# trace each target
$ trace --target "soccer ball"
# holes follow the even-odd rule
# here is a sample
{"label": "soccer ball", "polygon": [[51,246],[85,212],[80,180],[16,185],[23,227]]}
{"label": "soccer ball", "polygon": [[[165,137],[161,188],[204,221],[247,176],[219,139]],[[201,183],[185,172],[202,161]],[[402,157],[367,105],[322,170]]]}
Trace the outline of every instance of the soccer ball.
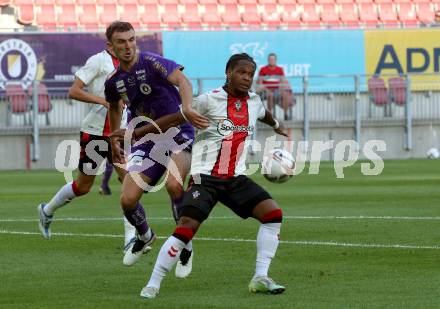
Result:
{"label": "soccer ball", "polygon": [[268,155],[263,158],[262,168],[262,172],[265,178],[271,182],[276,183],[282,183],[287,181],[291,177],[292,177],[295,166],[295,162],[293,157],[288,151],[281,149],[273,149]]}
{"label": "soccer ball", "polygon": [[436,148],[430,148],[427,152],[427,157],[430,159],[438,159],[440,157],[440,153],[438,149]]}

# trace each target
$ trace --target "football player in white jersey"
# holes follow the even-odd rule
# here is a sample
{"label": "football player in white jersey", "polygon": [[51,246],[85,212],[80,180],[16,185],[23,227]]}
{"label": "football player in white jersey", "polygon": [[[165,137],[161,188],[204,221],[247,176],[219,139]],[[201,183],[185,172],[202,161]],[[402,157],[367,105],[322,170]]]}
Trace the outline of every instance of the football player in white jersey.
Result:
{"label": "football player in white jersey", "polygon": [[[172,236],[168,238],[161,248],[149,282],[141,291],[141,297],[152,298],[157,297],[162,279],[178,260],[179,253],[192,238],[219,200],[242,218],[253,217],[261,222],[257,237],[257,252],[255,273],[249,284],[249,292],[254,293],[280,294],[286,289],[268,277],[268,270],[272,259],[275,255],[279,242],[279,236],[282,219],[282,212],[268,192],[245,175],[246,141],[255,129],[257,119],[269,125],[280,135],[287,136],[286,130],[265,108],[259,96],[250,90],[257,65],[250,56],[244,53],[231,56],[226,66],[227,81],[224,86],[200,96],[194,100],[193,107],[210,119],[210,126],[197,132],[192,158],[191,169],[192,180],[182,202],[179,212],[180,220]],[[176,113],[156,120],[156,124],[164,131],[185,121],[183,113]],[[135,136],[140,136],[157,131],[150,125],[135,129]]]}
{"label": "football player in white jersey", "polygon": [[[90,57],[86,62],[75,74],[75,79],[69,91],[69,97],[85,103],[92,104],[90,111],[83,121],[80,131],[80,159],[78,169],[79,171],[76,180],[68,183],[62,187],[58,191],[48,203],[41,203],[38,207],[40,220],[39,225],[40,230],[43,236],[48,240],[51,236],[50,227],[55,211],[77,197],[87,194],[90,190],[95,180],[99,167],[105,159],[110,163],[112,158],[109,139],[110,129],[108,114],[109,103],[104,98],[104,85],[107,78],[115,69],[120,64],[109,47],[106,49]],[[125,237],[124,242],[124,248],[129,246],[135,239],[135,228],[124,218]],[[114,166],[121,180],[126,173],[124,169]],[[126,124],[126,113],[124,113],[125,120],[121,123]],[[124,107],[121,102],[121,109]]]}

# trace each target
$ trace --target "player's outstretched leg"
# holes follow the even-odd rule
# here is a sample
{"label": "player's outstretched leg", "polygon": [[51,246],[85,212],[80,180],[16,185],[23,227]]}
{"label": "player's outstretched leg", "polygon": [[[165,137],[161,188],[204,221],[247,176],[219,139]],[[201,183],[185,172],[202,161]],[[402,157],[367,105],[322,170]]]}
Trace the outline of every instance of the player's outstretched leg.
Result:
{"label": "player's outstretched leg", "polygon": [[137,236],[134,242],[126,248],[126,251],[123,260],[123,264],[127,266],[134,265],[141,258],[143,254],[147,253],[151,250],[151,246],[157,237],[148,224],[144,208],[142,206],[138,201],[139,201],[143,193],[143,189],[138,186],[131,176],[128,173],[124,179],[121,197],[121,206],[123,210],[125,218],[127,219],[129,223],[135,227],[137,232]]}
{"label": "player's outstretched leg", "polygon": [[147,298],[155,298],[159,293],[160,285],[167,272],[169,272],[178,261],[181,251],[192,238],[194,234],[194,230],[188,227],[178,226],[172,236],[168,238],[161,248],[156,261],[152,274],[148,283],[141,291],[140,296]]}
{"label": "player's outstretched leg", "polygon": [[68,183],[62,187],[60,189],[53,197],[48,203],[42,203],[38,205],[39,223],[39,228],[44,238],[49,239],[51,236],[51,232],[50,228],[55,211],[70,202],[74,198],[88,193],[92,185],[94,180],[94,176],[85,175],[81,171],[77,180]]}
{"label": "player's outstretched leg", "polygon": [[[192,264],[193,256],[192,241],[189,241],[182,250],[180,254],[179,259],[176,265],[175,272],[175,276],[178,278],[185,278],[189,276],[192,271]],[[182,190],[182,196],[176,199],[172,199],[171,205],[172,209],[173,216],[177,224],[179,219],[178,216],[178,208],[183,198],[183,188]]]}
{"label": "player's outstretched leg", "polygon": [[[176,171],[169,174],[166,184],[166,189],[171,199],[171,206],[173,217],[177,224],[179,220],[179,208],[183,199],[184,190],[183,187],[183,183],[189,172],[190,168],[191,156],[190,152],[185,150],[181,152],[172,154],[170,162],[168,166],[168,170],[176,169]],[[192,262],[194,253],[192,246],[192,240],[182,250],[175,268],[175,276],[178,278],[185,278],[189,276],[192,271]],[[177,175],[179,179],[176,178]]]}
{"label": "player's outstretched leg", "polygon": [[123,260],[123,264],[127,266],[131,266],[138,262],[142,255],[148,253],[152,249],[151,246],[154,242],[156,238],[156,236],[152,229],[148,225],[144,209],[138,202],[134,209],[128,210],[124,209],[124,214],[128,221],[135,227],[137,232],[137,236],[134,241],[131,241],[129,245],[127,245],[125,254]]}
{"label": "player's outstretched leg", "polygon": [[102,195],[111,195],[111,190],[109,186],[109,182],[112,174],[113,172],[113,164],[106,161],[106,164],[105,169],[101,183],[99,190],[99,193]]}
{"label": "player's outstretched leg", "polygon": [[[256,207],[257,215],[255,217],[259,219],[261,223],[257,237],[257,253],[255,273],[249,284],[249,291],[252,293],[256,293],[279,294],[285,292],[285,287],[274,282],[268,275],[268,271],[272,260],[275,255],[279,242],[279,236],[282,219],[282,213],[281,209],[277,208],[273,200],[267,200],[262,202]],[[262,206],[258,211],[257,207]]]}

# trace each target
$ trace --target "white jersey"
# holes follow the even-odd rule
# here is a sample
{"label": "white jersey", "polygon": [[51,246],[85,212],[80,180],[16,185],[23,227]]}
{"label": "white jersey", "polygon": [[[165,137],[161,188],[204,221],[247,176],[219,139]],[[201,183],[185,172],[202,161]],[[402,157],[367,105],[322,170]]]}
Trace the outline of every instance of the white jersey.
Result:
{"label": "white jersey", "polygon": [[247,146],[254,131],[255,131],[257,119],[262,119],[265,115],[265,108],[260,98],[256,93],[250,92],[248,96],[243,98],[235,98],[227,94],[222,87],[201,95],[193,100],[193,107],[210,120],[210,126],[205,129],[197,131],[192,153],[191,175],[202,174],[210,175],[221,178],[230,178],[235,176],[244,175],[246,168],[245,162]]}
{"label": "white jersey", "polygon": [[[100,97],[104,98],[104,85],[107,78],[115,69],[119,64],[118,60],[110,55],[106,50],[105,50],[90,57],[84,66],[79,69],[75,74],[75,76],[88,86],[88,92]],[[92,104],[90,111],[82,122],[81,131],[89,134],[101,136],[108,136],[110,133],[110,128],[107,108],[99,104]],[[121,122],[121,126],[125,126],[127,121],[126,110],[125,108]]]}

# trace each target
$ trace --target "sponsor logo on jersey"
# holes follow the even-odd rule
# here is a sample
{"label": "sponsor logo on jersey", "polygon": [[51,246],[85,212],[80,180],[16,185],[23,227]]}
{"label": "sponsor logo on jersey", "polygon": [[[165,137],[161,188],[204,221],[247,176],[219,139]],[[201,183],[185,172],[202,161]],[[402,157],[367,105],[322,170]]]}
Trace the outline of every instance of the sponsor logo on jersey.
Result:
{"label": "sponsor logo on jersey", "polygon": [[217,130],[222,136],[228,136],[234,132],[253,132],[254,130],[254,126],[235,125],[230,119],[224,119],[218,123]]}
{"label": "sponsor logo on jersey", "polygon": [[116,82],[116,87],[119,88],[124,88],[125,86],[125,84],[123,80],[120,80]]}
{"label": "sponsor logo on jersey", "polygon": [[135,78],[133,76],[129,76],[127,80],[129,84],[129,86],[135,86],[136,82]]}
{"label": "sponsor logo on jersey", "polygon": [[140,74],[144,74],[147,72],[143,69],[141,70],[139,70],[135,72],[138,76]]}
{"label": "sponsor logo on jersey", "polygon": [[15,39],[8,39],[0,43],[0,88],[4,90],[6,81],[15,81],[20,83],[23,88],[28,88],[37,75],[37,60],[36,55],[32,47],[23,40]]}
{"label": "sponsor logo on jersey", "polygon": [[148,95],[152,92],[151,86],[147,85],[149,84],[144,83],[143,82],[140,86],[140,90],[143,94]]}
{"label": "sponsor logo on jersey", "polygon": [[242,102],[238,100],[238,101],[235,102],[235,107],[237,111],[240,111],[242,107]]}

